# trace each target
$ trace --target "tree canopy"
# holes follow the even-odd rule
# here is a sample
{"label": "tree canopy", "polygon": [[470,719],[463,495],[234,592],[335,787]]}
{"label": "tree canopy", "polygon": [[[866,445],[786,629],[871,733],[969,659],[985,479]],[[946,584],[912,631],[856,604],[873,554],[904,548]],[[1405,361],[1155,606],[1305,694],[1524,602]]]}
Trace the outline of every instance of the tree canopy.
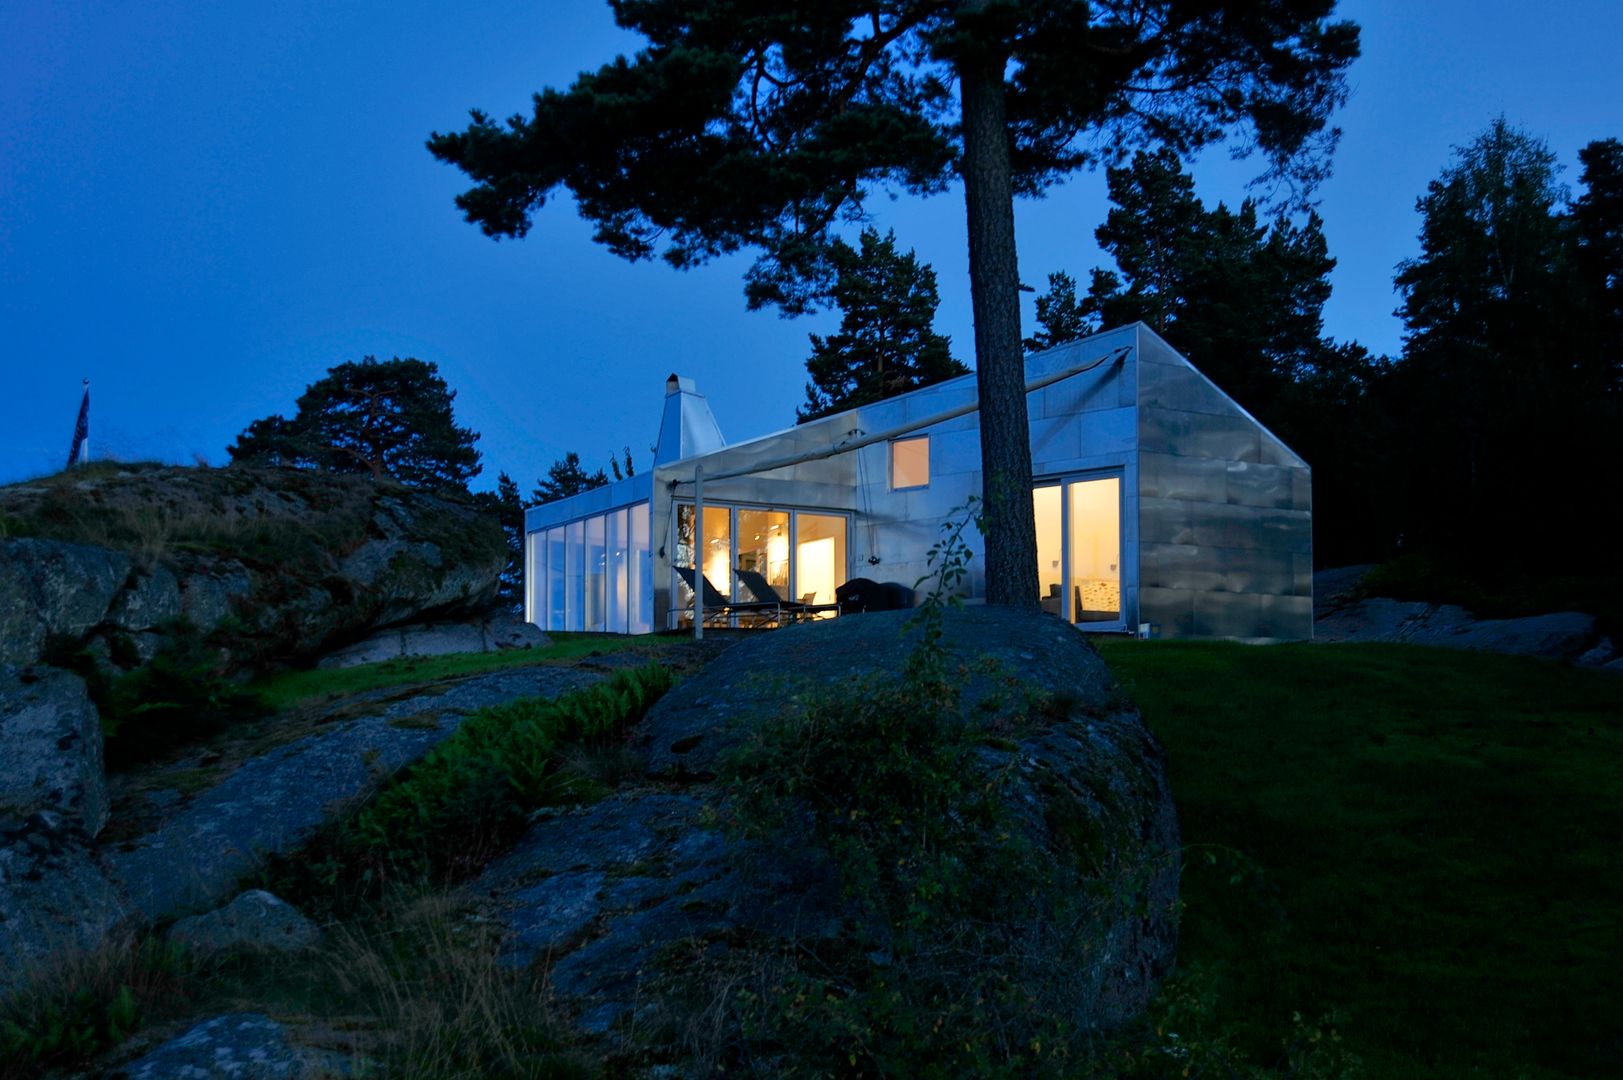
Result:
{"label": "tree canopy", "polygon": [[227,450],[233,463],[286,466],[391,478],[415,488],[466,494],[468,482],[481,472],[477,433],[455,424],[452,407],[456,395],[439,375],[436,364],[412,358],[395,358],[381,362],[369,355],[358,362],[346,362],[332,368],[299,396],[292,419],[274,415],[253,422]]}
{"label": "tree canopy", "polygon": [[831,257],[837,273],[831,296],[843,314],[838,332],[825,336],[811,334],[812,356],[805,362],[810,379],[806,387],[807,403],[796,412],[800,423],[968,373],[969,368],[950,355],[950,339],[933,331],[933,321],[939,302],[935,272],[912,252],[898,253],[893,232],[881,237],[875,229],[864,229],[856,249],[838,239],[832,244]]}
{"label": "tree canopy", "polygon": [[1544,142],[1500,119],[1463,147],[1417,202],[1422,219],[1419,255],[1400,264],[1396,280],[1406,332],[1393,392],[1410,454],[1403,482],[1412,544],[1458,551],[1474,562],[1498,562],[1513,550],[1547,556],[1554,545],[1571,554],[1613,546],[1615,527],[1597,528],[1597,509],[1616,517],[1615,502],[1596,495],[1614,484],[1608,473],[1619,453],[1619,353],[1606,339],[1615,330],[1605,265],[1607,204],[1618,194],[1614,143],[1592,143],[1583,153],[1587,190],[1567,212],[1568,191],[1559,181],[1555,155]]}
{"label": "tree canopy", "polygon": [[750,301],[800,312],[825,299],[833,283],[832,240],[876,188],[931,194],[963,181],[980,400],[988,597],[992,603],[1036,604],[1035,550],[1012,201],[1016,194],[1035,194],[1085,164],[1114,161],[1137,145],[1165,145],[1185,154],[1231,135],[1266,158],[1269,175],[1308,186],[1322,175],[1334,132],[1327,119],[1345,97],[1344,71],[1359,52],[1356,25],[1329,21],[1334,0],[1100,0],[1086,3],[1057,0],[839,0],[813,5],[785,5],[767,0],[616,0],[615,20],[648,40],[647,48],[580,76],[568,90],[536,94],[531,114],[499,123],[477,110],[466,130],[431,136],[429,149],[475,181],[456,201],[467,217],[491,236],[521,236],[552,192],[566,187],[602,242],[628,259],[661,256],[678,268],[747,248],[762,251],[746,286]]}
{"label": "tree canopy", "polygon": [[[579,454],[569,450],[563,457],[554,461],[544,478],[539,479],[532,493],[532,505],[539,505],[555,501],[606,485],[610,481],[602,468],[590,474],[582,466]],[[630,461],[628,453],[627,459],[628,467]]]}

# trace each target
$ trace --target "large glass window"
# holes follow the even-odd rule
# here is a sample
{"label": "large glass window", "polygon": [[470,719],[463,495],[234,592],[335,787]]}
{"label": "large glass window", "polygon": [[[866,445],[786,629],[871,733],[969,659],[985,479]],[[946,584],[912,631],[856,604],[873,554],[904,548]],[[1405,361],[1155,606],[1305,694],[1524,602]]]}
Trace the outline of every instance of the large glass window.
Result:
{"label": "large glass window", "polygon": [[1033,499],[1036,528],[1039,594],[1042,610],[1057,615],[1064,614],[1063,586],[1066,578],[1062,547],[1062,490],[1059,484],[1035,488]]}
{"label": "large glass window", "polygon": [[[731,508],[724,506],[706,506],[703,524],[704,535],[697,547],[703,575],[722,597],[732,598]],[[694,525],[695,509],[691,504],[678,508],[677,566],[694,566]],[[677,596],[677,609],[690,609],[693,605],[693,591],[678,577]]]}
{"label": "large glass window", "polygon": [[[739,509],[738,514],[737,569],[760,573],[777,593],[780,599],[790,600],[789,512],[781,511]],[[740,598],[749,599],[742,592]]]}
{"label": "large glass window", "polygon": [[627,534],[627,511],[622,509],[607,514],[605,548],[607,565],[606,580],[606,628],[609,632],[625,633],[627,629],[628,567]]}
{"label": "large glass window", "polygon": [[795,515],[795,555],[793,591],[796,599],[806,603],[829,604],[836,602],[835,589],[847,580],[847,520],[844,516],[815,514],[800,512]]}
{"label": "large glass window", "polygon": [[928,486],[930,477],[930,452],[928,435],[896,440],[891,443],[891,489],[899,489]]}
{"label": "large glass window", "polygon": [[546,630],[562,630],[566,628],[565,574],[566,558],[566,548],[565,529],[560,526],[547,530],[547,539]]}
{"label": "large glass window", "polygon": [[1120,537],[1120,478],[1110,477],[1066,484],[1070,515],[1069,539],[1071,572],[1073,584],[1073,620],[1077,623],[1115,623],[1121,620]]}
{"label": "large glass window", "polygon": [[648,633],[652,631],[652,562],[650,556],[650,508],[648,503],[641,503],[629,508],[629,530],[630,534],[628,554],[630,569],[628,576],[629,591],[628,600],[629,613],[628,630],[632,633]]}
{"label": "large glass window", "polygon": [[584,522],[576,521],[566,526],[567,559],[566,576],[567,608],[564,629],[575,632],[584,628],[584,556],[585,552],[584,535]]}
{"label": "large glass window", "polygon": [[605,521],[603,515],[585,519],[585,585],[583,629],[590,631],[603,631],[605,627],[605,588],[606,584]]}
{"label": "large glass window", "polygon": [[1122,620],[1120,477],[1105,477],[1041,486],[1032,493],[1037,536],[1040,601],[1045,611],[1067,615],[1077,625],[1101,628],[1119,625]]}

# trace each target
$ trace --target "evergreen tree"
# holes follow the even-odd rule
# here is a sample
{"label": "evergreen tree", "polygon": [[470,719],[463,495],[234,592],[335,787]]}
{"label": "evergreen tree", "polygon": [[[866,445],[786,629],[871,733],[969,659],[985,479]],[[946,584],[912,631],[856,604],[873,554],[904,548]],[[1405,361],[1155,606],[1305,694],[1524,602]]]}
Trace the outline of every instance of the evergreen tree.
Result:
{"label": "evergreen tree", "polygon": [[950,340],[932,330],[939,299],[934,271],[911,252],[897,253],[893,231],[882,238],[875,230],[865,228],[855,249],[839,239],[832,243],[830,257],[837,271],[832,298],[843,314],[839,332],[826,336],[811,334],[812,354],[805,364],[811,381],[806,385],[807,403],[796,412],[799,423],[866,404],[966,373],[970,370],[950,355]]}
{"label": "evergreen tree", "polygon": [[504,471],[499,474],[496,492],[479,492],[474,495],[475,505],[498,520],[502,528],[508,549],[508,561],[501,575],[496,602],[505,610],[513,612],[521,611],[523,607],[523,579],[524,505],[516,482]]}
{"label": "evergreen tree", "polygon": [[1100,327],[1077,297],[1075,280],[1063,271],[1048,274],[1048,291],[1035,300],[1035,318],[1041,329],[1024,340],[1027,351],[1036,352],[1076,340],[1095,332]]}
{"label": "evergreen tree", "polygon": [[1330,293],[1328,274],[1334,268],[1317,214],[1298,225],[1282,217],[1264,225],[1255,202],[1247,199],[1236,212],[1221,204],[1208,211],[1194,193],[1193,182],[1174,153],[1137,153],[1130,167],[1107,170],[1107,185],[1113,206],[1095,238],[1114,259],[1119,273],[1095,269],[1088,295],[1079,306],[1080,313],[1109,327],[1141,320],[1156,330],[1237,401],[1271,425],[1279,425],[1277,403],[1287,386],[1321,362],[1327,344],[1322,337],[1322,309]]}
{"label": "evergreen tree", "polygon": [[1613,138],[1590,143],[1578,152],[1582,167],[1581,182],[1586,188],[1573,205],[1578,266],[1587,294],[1596,310],[1596,341],[1592,354],[1600,384],[1611,392],[1623,392],[1623,142]]}
{"label": "evergreen tree", "polygon": [[449,389],[433,363],[410,358],[380,362],[369,356],[333,367],[299,397],[295,415],[290,420],[277,415],[254,421],[227,450],[234,464],[276,465],[392,478],[407,485],[437,491],[466,494],[468,482],[480,473],[477,433],[455,424],[452,408],[456,393]]}
{"label": "evergreen tree", "polygon": [[538,480],[532,495],[532,505],[545,504],[605,485],[610,481],[602,469],[588,474],[582,466],[578,453],[570,451],[550,466],[546,477]]}
{"label": "evergreen tree", "polygon": [[1419,256],[1401,264],[1396,278],[1406,329],[1403,356],[1393,379],[1405,440],[1408,514],[1417,543],[1492,571],[1522,557],[1524,573],[1545,565],[1554,550],[1575,553],[1613,543],[1609,528],[1598,538],[1594,512],[1609,503],[1594,494],[1612,483],[1604,471],[1617,450],[1615,395],[1608,395],[1592,361],[1596,306],[1578,271],[1574,228],[1561,211],[1567,193],[1558,181],[1555,156],[1543,142],[1499,119],[1457,154],[1417,203],[1422,219]]}
{"label": "evergreen tree", "polygon": [[532,115],[500,123],[477,111],[466,131],[432,136],[429,150],[464,170],[476,185],[456,200],[465,215],[492,236],[525,234],[532,214],[557,187],[567,187],[603,242],[626,258],[662,257],[680,268],[749,246],[766,252],[749,278],[750,300],[802,311],[825,295],[833,280],[829,240],[876,186],[928,194],[963,180],[980,407],[988,601],[1013,605],[1036,604],[1036,552],[1013,214],[1014,195],[1037,193],[1097,157],[1153,142],[1186,153],[1234,133],[1267,157],[1271,174],[1309,184],[1322,176],[1334,134],[1327,118],[1346,96],[1344,72],[1359,51],[1356,25],[1328,21],[1334,0],[1253,0],[1247,3],[1192,3],[1187,0],[956,0],[841,0],[791,6],[765,0],[621,0],[613,6],[620,26],[647,37],[648,47],[580,76],[570,90],[536,94]]}

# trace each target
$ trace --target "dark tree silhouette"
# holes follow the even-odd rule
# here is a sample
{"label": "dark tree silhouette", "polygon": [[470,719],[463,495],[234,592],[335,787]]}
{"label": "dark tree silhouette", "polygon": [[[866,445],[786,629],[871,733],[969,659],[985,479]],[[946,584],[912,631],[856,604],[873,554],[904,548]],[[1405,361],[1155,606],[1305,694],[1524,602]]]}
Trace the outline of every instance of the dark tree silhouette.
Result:
{"label": "dark tree silhouette", "polygon": [[812,354],[805,364],[811,381],[806,385],[807,403],[796,412],[800,422],[866,404],[969,372],[969,368],[951,356],[949,339],[932,330],[939,299],[934,271],[911,252],[897,253],[894,232],[881,238],[876,230],[863,230],[858,249],[836,240],[829,255],[837,273],[831,298],[844,315],[838,332],[827,336],[811,335]]}
{"label": "dark tree silhouette", "polygon": [[455,423],[452,408],[456,393],[448,388],[434,363],[406,357],[380,362],[368,355],[359,362],[341,363],[304,391],[290,420],[276,414],[253,422],[227,450],[233,463],[278,465],[391,478],[415,488],[466,494],[468,482],[481,472],[476,433]]}

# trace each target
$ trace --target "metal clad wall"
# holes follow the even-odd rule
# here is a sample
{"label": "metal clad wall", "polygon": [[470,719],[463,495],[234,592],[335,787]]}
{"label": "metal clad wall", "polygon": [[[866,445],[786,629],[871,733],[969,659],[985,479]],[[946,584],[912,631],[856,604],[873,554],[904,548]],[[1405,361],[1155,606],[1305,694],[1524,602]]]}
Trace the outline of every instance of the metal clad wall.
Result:
{"label": "metal clad wall", "polygon": [[1206,636],[1248,639],[1306,639],[1312,636],[1311,540],[1311,475],[1307,465],[1150,332],[1140,334],[1138,396],[1140,568],[1140,620],[1159,624],[1162,636]]}

